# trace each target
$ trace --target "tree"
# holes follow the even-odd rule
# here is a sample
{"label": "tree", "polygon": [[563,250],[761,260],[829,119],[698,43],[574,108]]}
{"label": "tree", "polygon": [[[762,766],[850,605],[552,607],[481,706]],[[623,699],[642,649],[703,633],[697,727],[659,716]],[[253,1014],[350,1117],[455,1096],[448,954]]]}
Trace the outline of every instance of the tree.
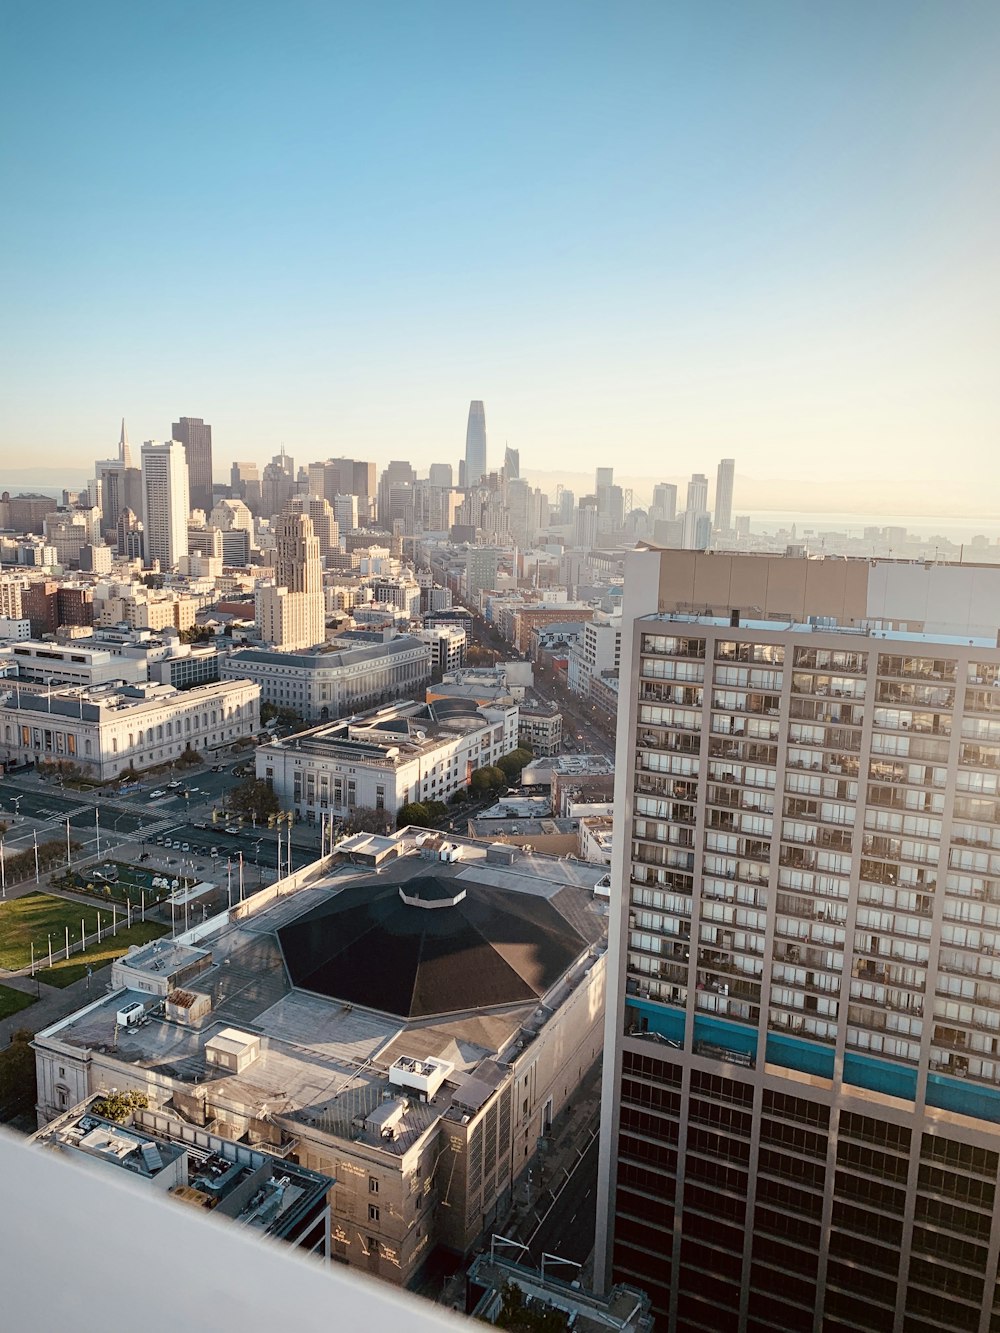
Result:
{"label": "tree", "polygon": [[179,638],[181,643],[192,643],[209,642],[213,636],[211,630],[206,626],[193,625],[180,631]]}
{"label": "tree", "polygon": [[0,1119],[8,1120],[31,1111],[37,1101],[35,1053],[30,1046],[34,1035],[29,1029],[17,1029],[12,1035],[10,1045],[0,1053]]}
{"label": "tree", "polygon": [[249,777],[229,793],[228,801],[229,809],[236,815],[262,822],[270,815],[279,813],[281,807],[278,799],[271,786],[265,780]]}
{"label": "tree", "polygon": [[519,781],[523,768],[532,759],[532,752],[525,747],[519,747],[498,759],[496,766],[500,768],[509,782]]}
{"label": "tree", "polygon": [[460,805],[466,803],[468,799],[468,792],[463,788],[458,788],[449,799],[450,805]]}
{"label": "tree", "polygon": [[398,812],[396,822],[397,828],[402,828],[408,825],[426,825],[429,821],[429,814],[427,806],[420,802],[411,802],[402,806]]}
{"label": "tree", "polygon": [[504,773],[498,766],[484,766],[473,771],[470,780],[471,791],[475,794],[484,794],[490,791],[498,790],[506,785],[507,779]]}
{"label": "tree", "polygon": [[448,807],[446,803],[438,800],[430,800],[422,803],[426,806],[427,818],[430,823],[436,823],[448,816]]}
{"label": "tree", "polygon": [[341,822],[341,831],[344,836],[355,833],[364,832],[384,834],[390,831],[390,820],[385,810],[378,810],[368,807],[355,807],[347,817]]}
{"label": "tree", "polygon": [[504,1284],[501,1294],[501,1309],[495,1320],[495,1326],[518,1333],[564,1333],[568,1326],[568,1317],[565,1312],[548,1305],[539,1305],[537,1299],[529,1306],[520,1287],[509,1281]]}
{"label": "tree", "polygon": [[278,706],[268,702],[261,703],[260,714],[261,724],[264,725],[272,720],[277,722],[281,725],[292,727],[300,727],[304,726],[304,720],[300,713],[289,707]]}
{"label": "tree", "polygon": [[148,1096],[144,1093],[136,1091],[122,1091],[115,1090],[92,1103],[94,1113],[119,1124],[125,1124],[135,1109],[146,1108],[149,1104]]}

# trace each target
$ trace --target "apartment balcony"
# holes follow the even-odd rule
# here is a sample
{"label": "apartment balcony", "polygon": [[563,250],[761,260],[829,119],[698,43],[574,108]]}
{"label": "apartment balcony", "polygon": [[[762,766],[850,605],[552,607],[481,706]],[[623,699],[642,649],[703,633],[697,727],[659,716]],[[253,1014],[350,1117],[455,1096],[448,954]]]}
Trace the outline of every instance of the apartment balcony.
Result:
{"label": "apartment balcony", "polygon": [[868,998],[856,990],[858,985],[869,984],[852,979],[849,997],[849,1004],[854,1005],[873,1007],[879,1010],[886,1010],[919,1018],[923,1017],[923,999],[915,999],[913,995],[921,993],[908,992],[905,997],[897,997],[895,993],[904,988],[891,984],[884,986],[878,986],[877,992],[873,998]]}

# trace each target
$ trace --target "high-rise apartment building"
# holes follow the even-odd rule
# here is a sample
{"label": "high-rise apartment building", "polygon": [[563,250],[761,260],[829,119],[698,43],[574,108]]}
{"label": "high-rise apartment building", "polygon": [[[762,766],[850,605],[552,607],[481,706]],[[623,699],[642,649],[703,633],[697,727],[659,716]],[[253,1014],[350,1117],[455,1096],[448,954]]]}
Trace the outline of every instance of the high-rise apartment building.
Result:
{"label": "high-rise apartment building", "polygon": [[470,404],[467,427],[465,454],[465,472],[463,484],[466,488],[476,486],[487,472],[487,446],[484,403],[474,399]]}
{"label": "high-rise apartment building", "polygon": [[258,586],[255,598],[255,611],[260,637],[275,648],[288,651],[316,646],[325,640],[325,609],[319,541],[315,535],[311,518],[305,513],[284,513],[275,524],[275,548],[274,583]]}
{"label": "high-rise apartment building", "polygon": [[145,558],[148,564],[158,560],[162,569],[172,569],[187,551],[187,527],[190,507],[189,498],[188,466],[183,442],[173,440],[161,443],[147,441],[141,447],[141,467],[143,522]]}
{"label": "high-rise apartment building", "polygon": [[647,1289],[665,1330],[990,1330],[1000,1326],[1000,866],[1000,570],[978,568],[650,552],[631,556],[626,579],[615,807],[625,822],[615,850],[598,1231],[598,1281],[628,1280]]}
{"label": "high-rise apartment building", "polygon": [[735,460],[730,458],[721,460],[718,466],[715,499],[714,528],[722,533],[732,531],[732,514]]}
{"label": "high-rise apartment building", "polygon": [[184,445],[187,459],[190,508],[202,509],[207,515],[213,505],[212,427],[199,418],[181,417],[179,421],[172,424],[172,439],[180,441]]}

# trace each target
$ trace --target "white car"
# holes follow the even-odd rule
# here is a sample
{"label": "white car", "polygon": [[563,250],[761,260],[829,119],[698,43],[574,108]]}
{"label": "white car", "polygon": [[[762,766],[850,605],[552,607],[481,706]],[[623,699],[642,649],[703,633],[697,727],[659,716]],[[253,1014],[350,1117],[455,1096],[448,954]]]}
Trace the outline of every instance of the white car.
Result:
{"label": "white car", "polygon": [[156,789],[149,793],[149,799],[153,800],[162,798],[166,796],[166,792],[161,789]]}
{"label": "white car", "polygon": [[180,848],[183,852],[190,852],[190,847],[188,843],[184,841]]}

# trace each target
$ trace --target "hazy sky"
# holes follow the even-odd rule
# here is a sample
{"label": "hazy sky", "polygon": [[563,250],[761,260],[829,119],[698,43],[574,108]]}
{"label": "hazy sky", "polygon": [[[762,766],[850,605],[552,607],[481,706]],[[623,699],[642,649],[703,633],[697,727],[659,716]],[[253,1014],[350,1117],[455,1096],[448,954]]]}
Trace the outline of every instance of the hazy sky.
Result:
{"label": "hazy sky", "polygon": [[461,453],[469,398],[485,399],[493,463],[508,440],[529,466],[586,469],[605,461],[639,476],[713,470],[719,455],[735,455],[740,473],[871,486],[895,475],[942,482],[941,504],[984,503],[1000,442],[1000,4],[834,2],[389,4],[321,3],[73,4],[7,0],[0,9],[0,269],[0,469],[106,457],[125,414],[133,440],[165,437],[176,414],[202,415],[214,425],[217,476],[233,457],[266,460],[283,442],[299,461],[340,452],[426,464]]}

